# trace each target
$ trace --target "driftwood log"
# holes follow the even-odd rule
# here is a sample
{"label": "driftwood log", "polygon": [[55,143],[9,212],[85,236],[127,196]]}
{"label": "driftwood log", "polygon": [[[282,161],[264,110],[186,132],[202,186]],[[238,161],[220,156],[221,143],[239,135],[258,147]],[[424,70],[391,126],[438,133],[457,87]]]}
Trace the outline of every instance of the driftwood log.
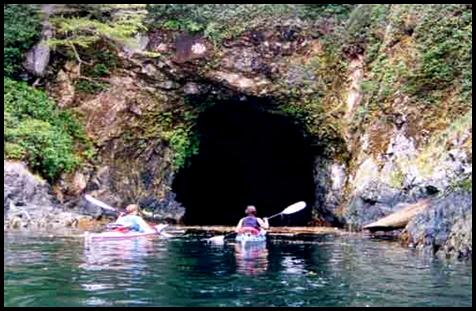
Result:
{"label": "driftwood log", "polygon": [[409,205],[408,206],[377,221],[369,224],[362,228],[373,232],[374,231],[389,231],[404,228],[408,223],[411,220],[418,214],[428,207],[429,203],[429,199],[425,199]]}

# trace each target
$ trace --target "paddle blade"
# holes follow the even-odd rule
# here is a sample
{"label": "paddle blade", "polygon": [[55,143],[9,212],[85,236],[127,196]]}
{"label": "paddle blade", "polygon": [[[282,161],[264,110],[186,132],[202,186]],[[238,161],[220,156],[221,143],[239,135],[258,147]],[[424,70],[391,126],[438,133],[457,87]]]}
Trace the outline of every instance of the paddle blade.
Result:
{"label": "paddle blade", "polygon": [[223,235],[219,235],[221,236],[217,236],[207,239],[207,241],[212,243],[223,244],[224,242],[224,238],[225,236]]}
{"label": "paddle blade", "polygon": [[159,232],[163,231],[167,226],[168,228],[168,224],[158,224],[160,225],[156,225],[154,226],[156,231]]}
{"label": "paddle blade", "polygon": [[287,208],[283,210],[282,214],[290,214],[295,213],[305,208],[306,207],[306,203],[304,201],[300,201],[287,207]]}
{"label": "paddle blade", "polygon": [[117,211],[118,210],[114,208],[99,200],[94,198],[91,196],[87,194],[85,195],[85,199],[92,203],[105,209],[113,211]]}

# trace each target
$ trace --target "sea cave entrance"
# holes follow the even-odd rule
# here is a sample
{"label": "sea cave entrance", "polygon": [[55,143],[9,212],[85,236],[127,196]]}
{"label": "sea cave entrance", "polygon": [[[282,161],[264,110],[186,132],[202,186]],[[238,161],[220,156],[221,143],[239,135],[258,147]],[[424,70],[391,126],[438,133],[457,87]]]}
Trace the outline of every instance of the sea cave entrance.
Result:
{"label": "sea cave entrance", "polygon": [[266,217],[282,211],[285,207],[298,201],[307,201],[308,208],[291,216],[277,217],[269,221],[272,226],[286,225],[291,226],[306,225],[311,219],[311,207],[314,199],[313,158],[310,147],[303,135],[303,131],[288,117],[270,113],[260,108],[263,104],[249,99],[244,101],[240,100],[230,100],[216,104],[200,115],[197,125],[200,137],[199,153],[191,158],[187,166],[178,172],[173,184],[173,190],[177,195],[176,199],[183,204],[186,209],[184,221],[188,225],[235,225],[244,214],[245,206],[251,204],[257,207],[259,217]]}

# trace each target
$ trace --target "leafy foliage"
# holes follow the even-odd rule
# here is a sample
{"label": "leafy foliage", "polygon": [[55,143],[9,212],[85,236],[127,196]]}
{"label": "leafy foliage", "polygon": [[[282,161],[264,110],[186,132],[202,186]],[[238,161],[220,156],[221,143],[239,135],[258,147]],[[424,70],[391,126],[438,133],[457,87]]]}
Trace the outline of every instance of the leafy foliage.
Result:
{"label": "leafy foliage", "polygon": [[124,24],[108,24],[87,18],[74,17],[72,18],[55,18],[51,20],[55,25],[59,33],[67,36],[63,39],[53,39],[49,42],[52,46],[63,45],[87,47],[92,43],[104,37],[121,42],[127,41],[139,28],[140,25],[132,25],[129,20]]}
{"label": "leafy foliage", "polygon": [[350,4],[306,4],[304,5],[296,5],[299,17],[304,18],[312,19],[327,18],[331,18],[346,19],[352,11],[356,5]]}
{"label": "leafy foliage", "polygon": [[390,10],[390,5],[377,5],[361,4],[356,7],[349,15],[344,31],[343,45],[348,45],[352,46],[359,45],[364,48],[366,56],[366,61],[369,65],[378,56],[380,47],[383,40],[383,31],[388,24],[388,18]]}
{"label": "leafy foliage", "polygon": [[139,31],[144,29],[142,22],[144,17],[145,11],[141,10],[144,6],[139,4],[124,5],[118,4],[103,4],[99,5],[82,5],[81,8],[89,14],[85,16],[55,17],[51,19],[52,24],[55,26],[58,36],[48,42],[53,46],[65,46],[73,48],[80,47],[86,48],[100,39],[111,40],[112,42],[125,44],[130,43],[130,39]]}
{"label": "leafy foliage", "polygon": [[193,155],[198,154],[199,144],[199,140],[196,134],[192,130],[182,127],[174,129],[170,138],[170,145],[174,153],[174,157],[173,162],[176,169],[180,169],[186,165],[188,159]]}
{"label": "leafy foliage", "polygon": [[75,82],[74,86],[76,91],[82,92],[88,94],[94,94],[98,93],[107,89],[107,85],[108,84],[99,82],[87,80],[79,80]]}
{"label": "leafy foliage", "polygon": [[472,67],[472,10],[464,9],[463,5],[432,5],[422,14],[421,19],[415,29],[417,45],[421,56],[421,62],[415,73],[411,78],[411,84],[409,90],[414,94],[428,94],[429,90],[442,89],[454,85],[460,85],[464,87],[464,91],[471,92],[472,86],[472,74],[470,74]]}
{"label": "leafy foliage", "polygon": [[148,20],[149,28],[158,27],[163,27],[167,29],[185,31],[192,33],[200,33],[215,43],[219,43],[226,38],[231,38],[249,29],[272,22],[275,22],[277,18],[284,20],[285,19],[298,17],[312,20],[324,17],[346,16],[353,5],[327,4],[302,5],[282,4],[150,4],[147,8],[149,12]]}
{"label": "leafy foliage", "polygon": [[[10,149],[5,151],[12,152],[13,141],[17,142],[15,147],[23,152],[21,152],[30,166],[40,171],[40,173],[50,179],[54,179],[61,171],[70,171],[78,165],[79,159],[73,154],[73,143],[70,136],[63,132],[58,128],[47,122],[35,119],[29,119],[27,118],[19,122],[16,128],[7,128],[4,133],[6,142],[10,142]],[[19,153],[13,155],[18,158]]]}
{"label": "leafy foliage", "polygon": [[40,19],[36,8],[31,5],[23,4],[4,4],[4,75],[11,77],[17,76],[21,70],[21,65],[24,54],[38,39],[41,29]]}
{"label": "leafy foliage", "polygon": [[[354,119],[354,123],[362,126],[401,108],[395,103],[402,103],[404,99],[406,108],[421,112],[415,126],[431,132],[442,130],[471,108],[472,80],[472,14],[471,9],[464,5],[396,5],[389,8],[388,16],[374,19],[376,23],[369,28],[381,39],[371,57],[367,59],[368,71],[362,87],[365,98],[364,103],[367,113],[358,115],[359,119]],[[379,5],[374,5],[374,15]]]}
{"label": "leafy foliage", "polygon": [[63,172],[69,172],[78,166],[82,158],[92,157],[92,146],[79,122],[70,113],[58,110],[55,105],[44,92],[30,87],[25,83],[15,81],[4,77],[4,158],[19,159],[27,161],[32,168],[38,171],[49,180],[54,180]]}

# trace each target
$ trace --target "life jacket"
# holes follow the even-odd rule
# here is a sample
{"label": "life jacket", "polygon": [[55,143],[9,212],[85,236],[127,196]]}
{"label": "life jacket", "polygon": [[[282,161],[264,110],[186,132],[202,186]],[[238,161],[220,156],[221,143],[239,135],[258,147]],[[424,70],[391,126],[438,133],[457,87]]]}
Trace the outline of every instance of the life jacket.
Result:
{"label": "life jacket", "polygon": [[253,227],[241,227],[238,232],[241,234],[244,234],[249,233],[253,235],[259,235],[261,231]]}
{"label": "life jacket", "polygon": [[248,216],[244,218],[242,223],[242,227],[249,227],[254,228],[258,230],[260,229],[260,226],[258,222],[256,217],[254,216]]}
{"label": "life jacket", "polygon": [[116,222],[117,224],[122,225],[129,228],[129,230],[138,232],[142,232],[146,231],[140,226],[138,219],[140,219],[140,217],[135,215],[126,215],[126,216],[119,218]]}

